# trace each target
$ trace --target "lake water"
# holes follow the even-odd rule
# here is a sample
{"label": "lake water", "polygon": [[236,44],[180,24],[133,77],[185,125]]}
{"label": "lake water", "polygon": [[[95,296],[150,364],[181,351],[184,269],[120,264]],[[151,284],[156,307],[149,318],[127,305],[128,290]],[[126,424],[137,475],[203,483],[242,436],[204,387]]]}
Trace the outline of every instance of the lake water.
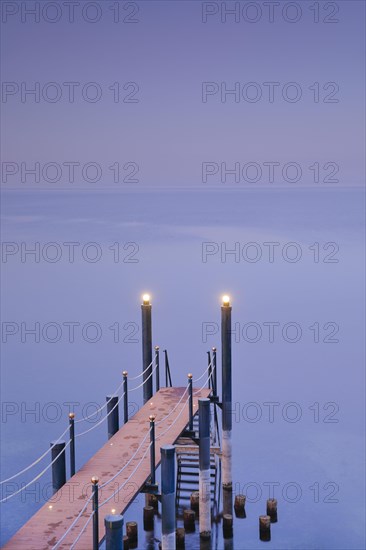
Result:
{"label": "lake water", "polygon": [[[154,343],[168,349],[174,385],[185,385],[188,371],[197,376],[206,368],[208,349],[219,345],[220,301],[222,293],[231,294],[233,313],[233,493],[247,493],[246,519],[234,519],[234,540],[223,542],[220,527],[212,547],[242,550],[266,547],[276,549],[365,549],[364,528],[364,235],[364,195],[360,189],[226,189],[195,190],[53,191],[8,191],[3,193],[2,260],[2,409],[1,440],[2,480],[33,462],[66,427],[71,402],[78,417],[93,410],[91,403],[104,404],[106,395],[119,385],[123,368],[133,375],[141,372],[140,301],[143,291],[152,294]],[[30,490],[1,505],[2,523],[1,544],[5,543],[43,503],[42,493],[51,479],[48,471],[32,495]],[[258,541],[258,516],[264,512],[267,497],[278,498],[279,522],[272,527],[272,542]],[[77,467],[83,464],[107,439],[104,423],[78,442]],[[143,496],[126,513],[126,520],[141,519]],[[14,481],[27,482],[47,464],[47,460]],[[198,535],[187,537],[187,548],[199,548]],[[141,531],[139,548],[154,548]],[[135,396],[136,407],[141,404],[141,395]]]}

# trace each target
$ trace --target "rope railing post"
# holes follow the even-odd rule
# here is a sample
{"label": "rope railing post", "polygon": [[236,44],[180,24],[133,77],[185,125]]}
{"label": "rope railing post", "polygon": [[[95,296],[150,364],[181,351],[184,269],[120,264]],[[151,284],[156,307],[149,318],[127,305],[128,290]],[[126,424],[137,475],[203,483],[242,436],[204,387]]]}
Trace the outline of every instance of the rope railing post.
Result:
{"label": "rope railing post", "polygon": [[155,346],[155,355],[156,373],[156,392],[159,391],[160,387],[160,382],[159,363],[159,346]]}
{"label": "rope railing post", "polygon": [[99,508],[98,497],[98,487],[99,479],[96,475],[91,478],[92,488],[92,494],[93,516],[93,550],[98,550],[99,546],[99,528],[98,517],[99,513],[98,512]]}
{"label": "rope railing post", "polygon": [[216,347],[214,347],[212,348],[213,356],[212,361],[213,367],[212,371],[213,375],[212,377],[213,385],[213,396],[216,397],[217,397],[217,352]]}
{"label": "rope railing post", "polygon": [[142,346],[143,368],[143,400],[144,404],[151,399],[153,392],[153,381],[150,375],[152,371],[152,307],[150,303],[150,296],[146,294],[143,297],[143,302],[141,306],[142,318]]}
{"label": "rope railing post", "polygon": [[176,550],[176,501],[175,474],[175,447],[172,445],[169,445],[161,447],[161,466],[162,504],[162,550]]}
{"label": "rope railing post", "polygon": [[118,404],[119,400],[118,396],[112,395],[106,396],[107,406],[107,413],[108,421],[107,419],[108,435],[109,440],[114,434],[118,432],[119,428],[119,413],[118,408],[119,410]]}
{"label": "rope railing post", "polygon": [[150,424],[150,462],[151,475],[151,479],[150,481],[151,485],[155,485],[156,483],[155,472],[155,414],[154,416],[153,414],[149,416]]}
{"label": "rope railing post", "polygon": [[106,516],[104,520],[105,528],[105,532],[106,550],[123,550],[123,527],[124,519],[122,515],[116,514],[112,514]]}
{"label": "rope railing post", "polygon": [[189,431],[193,431],[193,387],[192,380],[193,376],[190,372],[188,375],[189,395],[189,404],[188,402],[189,408]]}
{"label": "rope railing post", "polygon": [[65,441],[60,441],[56,442],[51,442],[51,451],[52,473],[52,483],[54,494],[66,483],[66,467],[65,448],[66,444]]}
{"label": "rope railing post", "polygon": [[124,403],[124,424],[126,424],[128,420],[128,373],[127,371],[123,371],[123,383]]}
{"label": "rope railing post", "polygon": [[70,477],[74,476],[75,474],[75,415],[72,411],[69,414],[69,425],[70,447]]}

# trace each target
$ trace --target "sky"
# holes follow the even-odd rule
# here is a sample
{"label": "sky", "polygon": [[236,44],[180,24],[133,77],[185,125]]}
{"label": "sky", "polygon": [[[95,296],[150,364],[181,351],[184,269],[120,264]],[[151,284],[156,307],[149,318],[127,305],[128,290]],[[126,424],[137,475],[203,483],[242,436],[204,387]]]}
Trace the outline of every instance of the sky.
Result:
{"label": "sky", "polygon": [[198,2],[188,1],[80,2],[72,6],[66,2],[2,2],[2,87],[3,145],[2,185],[10,187],[70,188],[173,187],[243,186],[364,185],[364,1],[318,2]]}

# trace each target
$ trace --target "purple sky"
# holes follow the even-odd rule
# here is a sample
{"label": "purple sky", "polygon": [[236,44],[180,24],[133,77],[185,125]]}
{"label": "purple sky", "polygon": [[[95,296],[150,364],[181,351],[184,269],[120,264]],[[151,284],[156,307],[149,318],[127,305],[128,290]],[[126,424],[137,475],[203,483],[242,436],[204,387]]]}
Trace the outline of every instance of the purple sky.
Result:
{"label": "purple sky", "polygon": [[[4,85],[2,98],[3,126],[3,161],[16,164],[3,166],[2,183],[14,187],[34,184],[33,176],[26,174],[21,182],[21,163],[30,168],[38,161],[41,167],[52,161],[62,167],[58,185],[116,187],[110,166],[119,162],[122,178],[129,174],[143,186],[205,186],[221,184],[221,162],[231,169],[237,164],[239,182],[228,174],[225,185],[270,184],[268,162],[276,162],[274,184],[292,184],[283,177],[283,166],[290,162],[299,165],[302,173],[296,185],[313,185],[318,161],[320,182],[327,186],[335,184],[323,178],[338,179],[340,185],[363,185],[364,116],[364,3],[359,1],[319,2],[319,15],[314,10],[314,2],[277,3],[271,24],[268,2],[237,2],[240,11],[221,22],[221,3],[204,3],[191,1],[120,3],[120,22],[113,23],[112,1],[96,3],[100,13],[85,1],[74,7],[74,22],[70,23],[70,9],[60,1],[58,13],[51,2],[47,12],[41,12],[45,2],[39,2],[40,22],[36,23],[21,4],[30,9],[36,2],[3,2],[2,75]],[[98,163],[102,172],[99,181],[93,184],[86,180],[94,178],[93,166],[84,180],[81,168],[87,162]],[[21,102],[22,89],[34,87],[37,81],[41,87],[39,104],[29,95]],[[120,96],[139,100],[134,103],[114,102],[114,92],[108,88],[120,82]],[[96,89],[84,85],[96,81],[103,97],[95,103],[83,99],[82,92],[92,99]],[[237,81],[241,96],[227,95],[225,104],[221,99],[221,88],[233,89]],[[202,82],[215,82],[210,89],[216,92],[202,102]],[[44,178],[41,173],[39,186],[44,188],[57,173],[50,167]],[[49,82],[56,83],[62,97],[55,104],[42,98],[42,93],[50,99],[57,91]],[[208,170],[215,172],[202,182],[202,162],[214,163]],[[250,167],[245,180],[242,169],[248,163],[257,163],[262,171],[256,183],[257,166]],[[69,169],[64,162],[76,162],[74,183],[69,183]],[[74,103],[68,102],[70,86],[64,82],[76,82]],[[301,91],[302,97],[298,102],[284,101],[282,92],[292,98]],[[298,168],[289,168],[285,175],[296,180]],[[269,82],[275,82],[273,104],[269,100]],[[122,89],[127,82],[136,82],[139,88],[134,96],[134,86]],[[84,21],[82,9],[88,18],[100,17],[96,23]],[[257,93],[263,93],[257,102],[247,101]],[[296,82],[298,88],[286,87],[289,82]],[[235,2],[226,2],[227,9],[234,8]],[[135,23],[122,22],[124,18],[135,19]],[[53,24],[44,19],[61,18]],[[337,103],[323,102],[327,99],[338,99]],[[314,101],[317,91],[319,85],[319,102]],[[244,87],[249,82],[255,82],[255,87]],[[298,17],[298,22],[285,21]],[[219,13],[204,15],[211,10]]]}

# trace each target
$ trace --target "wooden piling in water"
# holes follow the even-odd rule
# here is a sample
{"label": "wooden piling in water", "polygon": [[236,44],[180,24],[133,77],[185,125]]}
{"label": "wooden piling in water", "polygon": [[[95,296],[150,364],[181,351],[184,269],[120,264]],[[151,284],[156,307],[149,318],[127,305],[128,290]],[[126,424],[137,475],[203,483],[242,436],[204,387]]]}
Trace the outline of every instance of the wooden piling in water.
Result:
{"label": "wooden piling in water", "polygon": [[271,536],[270,527],[271,521],[270,516],[266,515],[263,515],[259,516],[259,528],[260,540],[263,541],[269,541],[271,540]]}
{"label": "wooden piling in water", "polygon": [[271,523],[276,523],[278,519],[277,514],[277,499],[273,499],[275,498],[271,499],[268,499],[267,502],[267,515],[270,517]]}
{"label": "wooden piling in water", "polygon": [[196,515],[194,510],[190,509],[185,509],[183,512],[184,529],[188,532],[194,532],[195,530],[195,523]]}
{"label": "wooden piling in water", "polygon": [[147,531],[152,531],[154,528],[154,518],[155,512],[153,507],[151,506],[145,506],[143,510],[143,520],[144,530]]}
{"label": "wooden piling in water", "polygon": [[230,514],[224,514],[223,517],[223,535],[225,539],[228,538],[232,538],[233,536],[233,516]]}
{"label": "wooden piling in water", "polygon": [[176,548],[179,549],[184,549],[185,547],[185,529],[183,528],[177,528],[176,531]]}
{"label": "wooden piling in water", "polygon": [[190,500],[191,510],[194,510],[197,514],[199,511],[199,506],[200,496],[199,491],[193,491],[190,496]]}
{"label": "wooden piling in water", "polygon": [[126,523],[126,533],[128,538],[129,544],[130,548],[131,547],[138,542],[138,526],[137,522],[131,521]]}
{"label": "wooden piling in water", "polygon": [[147,498],[146,503],[147,506],[152,506],[156,512],[158,509],[158,501],[159,503],[157,496],[154,494],[147,494]]}
{"label": "wooden piling in water", "polygon": [[240,518],[244,518],[246,517],[245,506],[246,500],[246,496],[240,494],[235,496],[234,507],[236,517]]}

